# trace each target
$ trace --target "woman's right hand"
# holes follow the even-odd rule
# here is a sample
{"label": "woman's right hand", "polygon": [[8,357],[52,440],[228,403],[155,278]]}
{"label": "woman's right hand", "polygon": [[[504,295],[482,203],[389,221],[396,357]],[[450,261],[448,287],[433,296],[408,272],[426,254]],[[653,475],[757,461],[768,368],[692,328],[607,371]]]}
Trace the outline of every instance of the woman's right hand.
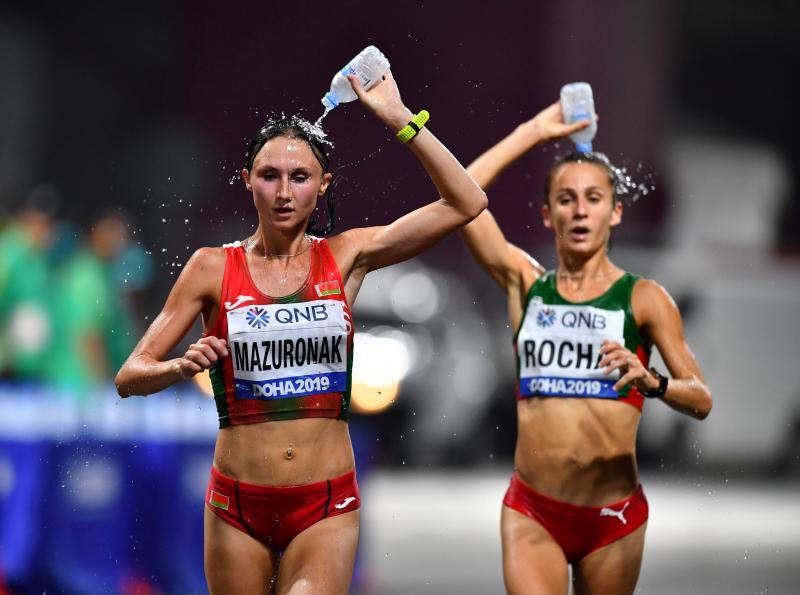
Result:
{"label": "woman's right hand", "polygon": [[204,370],[209,369],[222,357],[226,357],[228,353],[227,341],[211,336],[207,336],[190,345],[183,357],[179,358],[178,364],[181,378],[188,379],[193,377]]}
{"label": "woman's right hand", "polygon": [[534,140],[535,144],[539,144],[548,142],[565,137],[589,126],[589,120],[583,120],[570,124],[565,124],[560,101],[557,101],[541,111],[532,119],[520,125],[520,129],[526,130]]}
{"label": "woman's right hand", "polygon": [[398,131],[407,125],[414,115],[402,102],[398,88],[390,70],[388,70],[381,81],[367,91],[364,90],[359,81],[354,75],[348,75],[348,79],[354,91],[365,107],[379,118],[394,131]]}

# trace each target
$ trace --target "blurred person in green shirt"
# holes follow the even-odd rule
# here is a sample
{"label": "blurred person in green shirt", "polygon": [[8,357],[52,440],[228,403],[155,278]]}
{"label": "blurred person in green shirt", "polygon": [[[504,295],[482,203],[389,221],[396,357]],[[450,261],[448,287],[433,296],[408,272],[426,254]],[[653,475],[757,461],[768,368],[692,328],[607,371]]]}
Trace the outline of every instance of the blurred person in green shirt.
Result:
{"label": "blurred person in green shirt", "polygon": [[87,399],[97,385],[109,379],[133,347],[131,316],[121,289],[118,270],[118,259],[128,245],[128,227],[126,221],[118,215],[106,215],[99,218],[92,227],[84,247],[77,250],[62,265],[56,278],[53,311],[53,340],[51,354],[48,358],[47,377],[58,389],[73,393],[81,400]]}
{"label": "blurred person in green shirt", "polygon": [[0,373],[3,377],[15,380],[41,380],[53,336],[51,313],[52,288],[51,283],[52,272],[48,252],[53,239],[53,209],[47,200],[43,201],[33,196],[31,200],[27,201],[0,234]]}

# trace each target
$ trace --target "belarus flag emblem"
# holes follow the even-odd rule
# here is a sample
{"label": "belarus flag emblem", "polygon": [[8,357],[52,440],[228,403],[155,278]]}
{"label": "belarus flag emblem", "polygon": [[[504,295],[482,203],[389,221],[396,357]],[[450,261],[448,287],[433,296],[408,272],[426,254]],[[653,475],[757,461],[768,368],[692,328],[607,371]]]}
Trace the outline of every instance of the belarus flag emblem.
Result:
{"label": "belarus flag emblem", "polygon": [[213,506],[219,508],[223,510],[228,510],[230,502],[229,497],[219,493],[213,490],[210,491],[209,503]]}
{"label": "belarus flag emblem", "polygon": [[315,285],[316,292],[319,297],[323,297],[333,295],[341,295],[341,289],[338,280],[334,280]]}

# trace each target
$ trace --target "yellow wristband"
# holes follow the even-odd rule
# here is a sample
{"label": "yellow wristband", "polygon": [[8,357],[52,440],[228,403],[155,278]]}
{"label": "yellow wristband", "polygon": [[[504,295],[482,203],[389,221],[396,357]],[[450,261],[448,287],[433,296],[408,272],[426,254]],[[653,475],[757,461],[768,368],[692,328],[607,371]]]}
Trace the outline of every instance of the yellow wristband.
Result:
{"label": "yellow wristband", "polygon": [[430,116],[428,110],[421,110],[404,128],[397,132],[396,136],[402,143],[406,143],[412,139],[427,122]]}

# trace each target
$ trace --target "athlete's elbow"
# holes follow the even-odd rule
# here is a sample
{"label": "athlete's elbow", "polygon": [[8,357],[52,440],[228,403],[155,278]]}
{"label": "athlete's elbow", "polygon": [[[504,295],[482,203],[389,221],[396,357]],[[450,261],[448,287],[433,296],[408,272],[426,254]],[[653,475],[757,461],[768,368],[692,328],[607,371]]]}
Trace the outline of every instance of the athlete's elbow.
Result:
{"label": "athlete's elbow", "polygon": [[117,373],[114,379],[114,383],[119,397],[124,398],[130,396],[132,393],[131,384],[126,373],[124,365]]}
{"label": "athlete's elbow", "polygon": [[480,189],[480,195],[478,205],[472,218],[473,219],[479,216],[483,211],[487,209],[489,204],[488,197],[484,191]]}
{"label": "athlete's elbow", "polygon": [[710,392],[708,388],[704,387],[703,393],[700,402],[696,408],[694,417],[699,420],[703,420],[707,418],[713,407],[713,400]]}
{"label": "athlete's elbow", "polygon": [[467,222],[471,221],[478,217],[488,206],[488,198],[485,192],[478,187],[474,188],[474,196],[469,202],[467,206],[463,211],[466,218],[467,218]]}
{"label": "athlete's elbow", "polygon": [[115,378],[114,382],[118,396],[122,398],[128,397],[130,393],[126,383],[121,379],[119,373]]}

